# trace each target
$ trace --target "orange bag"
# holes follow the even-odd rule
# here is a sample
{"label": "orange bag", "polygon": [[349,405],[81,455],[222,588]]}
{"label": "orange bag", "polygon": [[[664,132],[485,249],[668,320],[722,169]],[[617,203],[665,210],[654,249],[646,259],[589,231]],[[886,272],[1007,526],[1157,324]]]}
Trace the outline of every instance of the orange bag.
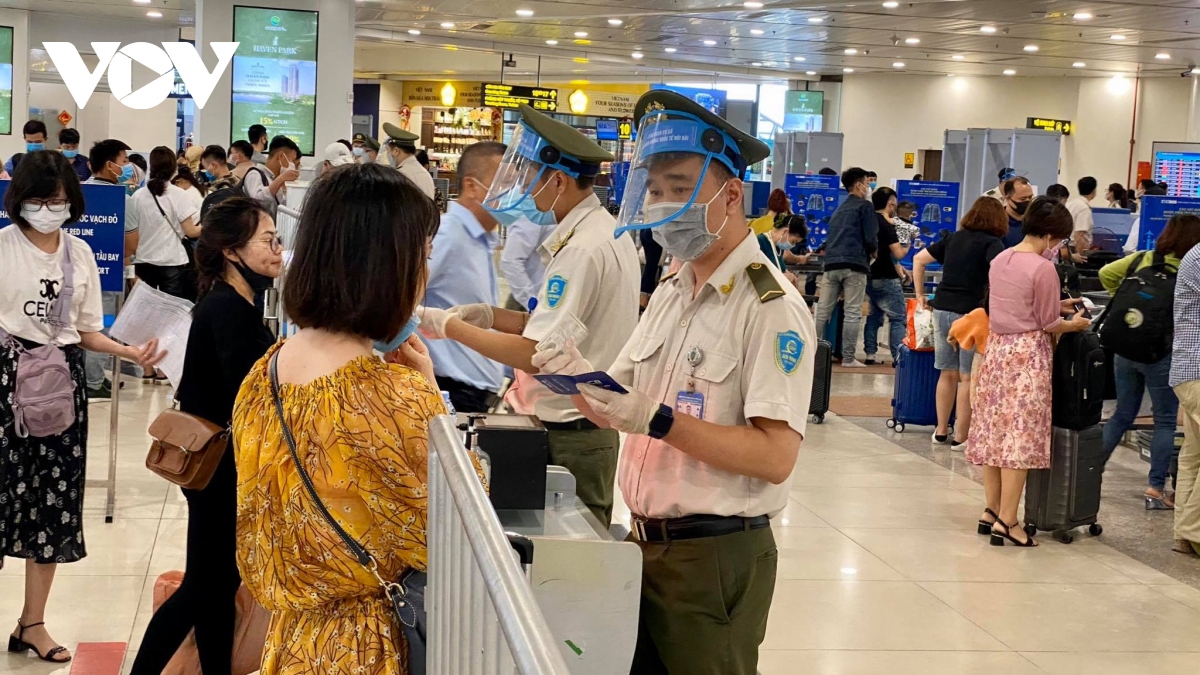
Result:
{"label": "orange bag", "polygon": [[[932,316],[932,308],[925,310],[918,310],[917,299],[907,299],[907,326],[904,344],[914,351],[934,351],[934,328]],[[918,319],[922,321],[918,326]]]}
{"label": "orange bag", "polygon": [[[235,600],[236,612],[232,671],[232,675],[249,675],[260,669],[266,637],[271,615],[254,600],[247,588],[243,585],[238,589]],[[187,637],[163,671],[163,675],[202,675],[193,631]],[[155,612],[179,588],[184,576],[182,571],[169,571],[159,576],[155,583],[153,595],[153,608]]]}

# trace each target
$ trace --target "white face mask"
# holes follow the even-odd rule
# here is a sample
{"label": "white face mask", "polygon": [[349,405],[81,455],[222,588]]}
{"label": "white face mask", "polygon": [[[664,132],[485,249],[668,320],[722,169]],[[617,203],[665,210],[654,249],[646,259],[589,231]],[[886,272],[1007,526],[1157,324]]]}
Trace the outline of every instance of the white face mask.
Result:
{"label": "white face mask", "polygon": [[70,215],[69,209],[59,212],[53,212],[48,207],[39,205],[38,206],[22,205],[21,216],[29,225],[42,234],[50,234],[61,228]]}
{"label": "white face mask", "polygon": [[[673,219],[652,229],[652,238],[674,257],[686,262],[695,261],[718,239],[728,220],[728,214],[716,233],[709,232],[707,225],[707,210],[709,205],[724,193],[726,182],[706,204],[693,204]],[[654,222],[667,218],[683,209],[686,203],[672,202],[662,202],[645,207],[645,216],[647,221]]]}

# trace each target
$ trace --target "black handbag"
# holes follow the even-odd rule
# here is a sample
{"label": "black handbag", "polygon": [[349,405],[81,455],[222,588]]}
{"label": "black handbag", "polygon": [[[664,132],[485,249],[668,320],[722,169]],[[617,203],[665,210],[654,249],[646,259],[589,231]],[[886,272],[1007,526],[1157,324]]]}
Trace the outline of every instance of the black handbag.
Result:
{"label": "black handbag", "polygon": [[322,516],[336,532],[359,563],[371,572],[391,602],[396,619],[400,626],[409,646],[407,669],[408,675],[426,675],[427,616],[425,609],[425,591],[427,583],[427,574],[411,567],[402,574],[397,582],[386,581],[380,576],[377,562],[373,556],[343,529],[330,513],[317,494],[314,486],[298,455],[296,443],[284,416],[277,375],[278,352],[271,359],[269,367],[271,389],[282,432],[297,470],[308,493]]}

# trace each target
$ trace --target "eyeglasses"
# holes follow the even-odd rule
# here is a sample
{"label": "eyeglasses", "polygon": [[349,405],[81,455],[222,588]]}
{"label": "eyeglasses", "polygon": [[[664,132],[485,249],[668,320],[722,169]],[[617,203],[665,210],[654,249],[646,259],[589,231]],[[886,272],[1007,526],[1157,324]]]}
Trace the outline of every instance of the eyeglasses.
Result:
{"label": "eyeglasses", "polygon": [[59,213],[66,211],[70,207],[70,202],[65,199],[31,199],[23,201],[23,208],[28,207],[32,210],[40,210],[44,208],[52,212]]}
{"label": "eyeglasses", "polygon": [[253,244],[267,244],[272,252],[279,252],[283,250],[283,241],[278,235],[270,237],[269,239],[261,239],[249,242]]}

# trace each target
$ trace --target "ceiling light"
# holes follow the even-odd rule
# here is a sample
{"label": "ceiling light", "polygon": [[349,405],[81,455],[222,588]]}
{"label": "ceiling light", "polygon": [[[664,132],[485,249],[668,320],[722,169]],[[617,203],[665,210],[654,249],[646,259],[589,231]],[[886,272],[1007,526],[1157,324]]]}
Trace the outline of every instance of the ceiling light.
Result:
{"label": "ceiling light", "polygon": [[718,43],[714,40],[704,40],[703,43],[706,46],[714,46]]}
{"label": "ceiling light", "polygon": [[897,8],[900,3],[893,0],[889,0],[889,1],[881,3],[884,8],[893,9]]}
{"label": "ceiling light", "polygon": [[667,53],[674,53],[678,50],[677,49],[673,47],[667,47],[663,50]]}
{"label": "ceiling light", "polygon": [[1196,75],[1200,75],[1200,67],[1193,67],[1191,71],[1191,74]]}
{"label": "ceiling light", "polygon": [[905,40],[906,44],[914,45],[920,43],[920,39],[915,37],[910,37]]}
{"label": "ceiling light", "polygon": [[1155,55],[1155,59],[1164,60],[1170,59],[1170,54],[1165,52],[1160,52]]}
{"label": "ceiling light", "polygon": [[1004,69],[1003,74],[1008,76],[1015,75],[1016,71],[1012,69]]}
{"label": "ceiling light", "polygon": [[764,31],[760,29],[751,29],[749,32],[753,35],[763,35]]}
{"label": "ceiling light", "polygon": [[633,52],[630,56],[634,59],[642,59],[644,55],[642,52]]}
{"label": "ceiling light", "polygon": [[793,57],[793,61],[802,62],[806,60],[807,59],[803,56],[797,56]]}
{"label": "ceiling light", "polygon": [[751,66],[752,65],[754,67],[761,67],[763,64],[760,62],[752,62]]}
{"label": "ceiling light", "polygon": [[817,74],[816,71],[806,71],[806,75],[811,76],[813,76]]}
{"label": "ceiling light", "polygon": [[1031,52],[1029,53],[1037,52],[1039,49],[1038,45],[1030,44],[1023,47],[1025,52]]}
{"label": "ceiling light", "polygon": [[895,68],[903,68],[905,67],[905,63],[901,62],[893,62],[892,66]]}
{"label": "ceiling light", "polygon": [[1073,15],[1074,20],[1089,20],[1093,18],[1093,14],[1086,12],[1078,12]]}
{"label": "ceiling light", "polygon": [[521,17],[532,17],[534,14],[533,10],[525,9],[518,9],[515,13]]}
{"label": "ceiling light", "polygon": [[1071,65],[1075,68],[1082,68],[1086,67],[1086,63],[1081,61],[1077,61]]}
{"label": "ceiling light", "polygon": [[807,22],[815,24],[823,23],[824,19],[821,17],[814,17],[816,16],[807,18]]}
{"label": "ceiling light", "polygon": [[134,0],[135,3],[140,4],[149,4],[153,1],[151,0]]}
{"label": "ceiling light", "polygon": [[980,31],[984,33],[991,34],[997,31],[996,27],[991,25],[985,25],[980,27]]}
{"label": "ceiling light", "polygon": [[548,45],[553,46],[558,44],[558,41],[554,39],[549,39],[544,42]]}
{"label": "ceiling light", "polygon": [[747,9],[760,9],[764,6],[762,2],[750,0],[743,3],[743,7]]}
{"label": "ceiling light", "polygon": [[455,28],[455,24],[451,22],[444,22],[439,25],[443,29],[450,30]]}
{"label": "ceiling light", "polygon": [[843,72],[846,73],[853,73],[855,69],[851,68],[843,68]]}
{"label": "ceiling light", "polygon": [[854,55],[858,53],[858,50],[855,48],[846,48],[843,53],[847,55]]}
{"label": "ceiling light", "polygon": [[1123,34],[1112,34],[1109,39],[1116,40],[1125,40],[1127,36]]}
{"label": "ceiling light", "polygon": [[417,29],[408,29],[408,34],[416,36],[421,34],[421,31]]}
{"label": "ceiling light", "polygon": [[585,38],[589,36],[588,32],[584,31],[577,31],[574,33],[574,37],[579,38]]}
{"label": "ceiling light", "polygon": [[947,73],[947,77],[955,77],[955,74],[951,73]]}
{"label": "ceiling light", "polygon": [[623,23],[623,19],[613,18],[608,19],[608,24],[612,26],[621,26]]}
{"label": "ceiling light", "polygon": [[960,54],[956,54],[951,57],[953,60],[960,61],[965,60],[965,56]]}
{"label": "ceiling light", "polygon": [[160,18],[163,16],[161,12],[155,11],[147,11],[146,16],[152,18]]}
{"label": "ceiling light", "polygon": [[774,61],[768,61],[763,63],[768,67],[773,67],[777,65],[778,64]]}

